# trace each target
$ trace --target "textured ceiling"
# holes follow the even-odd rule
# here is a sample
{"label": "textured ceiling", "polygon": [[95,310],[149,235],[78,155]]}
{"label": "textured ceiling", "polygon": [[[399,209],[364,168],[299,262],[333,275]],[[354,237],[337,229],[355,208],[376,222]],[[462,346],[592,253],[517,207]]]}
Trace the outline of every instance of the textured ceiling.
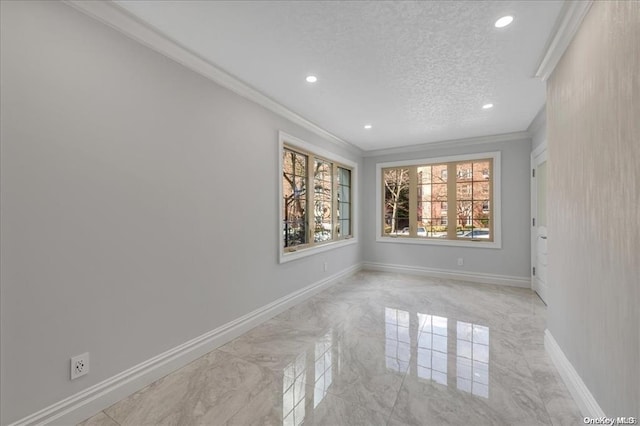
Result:
{"label": "textured ceiling", "polygon": [[[545,102],[544,84],[533,76],[562,6],[562,1],[515,1],[511,2],[455,1],[416,2],[314,1],[127,1],[117,3],[168,37],[331,133],[366,150],[386,148],[525,130]],[[503,29],[494,28],[495,19],[506,14],[514,15],[514,23]],[[318,75],[318,82],[312,85],[305,82],[307,74]],[[484,111],[480,106],[489,102],[496,106]],[[367,122],[374,126],[370,131],[362,128]]]}

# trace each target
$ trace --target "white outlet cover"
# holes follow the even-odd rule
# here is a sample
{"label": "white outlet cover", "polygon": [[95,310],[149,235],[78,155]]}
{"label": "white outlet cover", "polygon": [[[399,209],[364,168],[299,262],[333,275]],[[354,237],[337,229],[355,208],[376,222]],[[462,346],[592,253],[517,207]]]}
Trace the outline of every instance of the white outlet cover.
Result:
{"label": "white outlet cover", "polygon": [[89,370],[89,352],[82,354],[78,355],[71,358],[70,369],[70,379],[73,380],[84,375],[88,374]]}

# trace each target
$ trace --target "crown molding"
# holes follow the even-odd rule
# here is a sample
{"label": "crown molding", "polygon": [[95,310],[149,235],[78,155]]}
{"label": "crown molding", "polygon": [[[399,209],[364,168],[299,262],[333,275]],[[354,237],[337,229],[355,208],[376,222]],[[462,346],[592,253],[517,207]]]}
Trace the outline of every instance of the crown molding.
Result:
{"label": "crown molding", "polygon": [[341,139],[253,88],[232,75],[224,71],[192,51],[169,38],[156,29],[143,22],[116,4],[111,1],[64,0],[64,3],[105,24],[134,40],[169,58],[243,97],[252,101],[296,124],[322,137],[338,146],[361,156],[363,151],[358,147]]}
{"label": "crown molding", "polygon": [[440,141],[399,147],[364,151],[363,157],[374,157],[398,154],[412,153],[437,149],[461,147],[465,147],[500,142],[522,140],[529,140],[532,136],[526,131],[517,132],[460,139]]}
{"label": "crown molding", "polygon": [[572,0],[565,2],[559,16],[544,55],[539,63],[535,76],[543,81],[547,80],[557,65],[568,46],[576,33],[594,0]]}

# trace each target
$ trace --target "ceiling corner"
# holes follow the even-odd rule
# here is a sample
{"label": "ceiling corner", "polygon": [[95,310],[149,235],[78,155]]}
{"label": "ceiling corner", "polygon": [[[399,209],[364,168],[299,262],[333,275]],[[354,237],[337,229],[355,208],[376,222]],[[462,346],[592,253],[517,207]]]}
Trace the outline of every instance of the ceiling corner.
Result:
{"label": "ceiling corner", "polygon": [[582,1],[566,1],[556,23],[555,29],[549,39],[547,47],[543,56],[539,63],[535,76],[543,81],[548,79],[570,43],[580,26],[584,18],[590,9],[594,0],[586,0]]}

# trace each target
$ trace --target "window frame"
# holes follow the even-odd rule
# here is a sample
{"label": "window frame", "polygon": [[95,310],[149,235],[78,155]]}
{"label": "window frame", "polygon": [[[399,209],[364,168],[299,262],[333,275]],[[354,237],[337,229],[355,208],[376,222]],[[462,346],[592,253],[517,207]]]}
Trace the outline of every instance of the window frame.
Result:
{"label": "window frame", "polygon": [[[388,243],[467,247],[502,249],[501,224],[501,155],[500,151],[469,154],[408,160],[378,163],[376,165],[376,242]],[[457,163],[478,160],[491,159],[493,164],[492,189],[490,205],[493,209],[493,241],[416,238],[412,238],[383,235],[383,212],[384,206],[383,193],[382,170],[388,168],[413,167],[455,162]],[[453,201],[447,198],[447,203]]]}
{"label": "window frame", "polygon": [[[357,234],[358,203],[357,196],[357,163],[325,150],[280,130],[278,141],[278,193],[279,199],[278,204],[278,236],[277,240],[278,248],[278,263],[284,263],[341,247],[358,243]],[[283,238],[284,204],[282,176],[283,172],[283,156],[285,148],[307,155],[311,162],[316,158],[332,163],[332,172],[334,179],[339,167],[350,170],[350,211],[351,231],[350,235],[324,242],[318,242],[308,241],[306,244],[289,248],[284,247]],[[333,181],[332,186],[332,203],[333,207],[332,218],[333,233],[335,234],[337,198],[338,194],[337,182]],[[313,210],[305,209],[312,217],[306,216],[307,225],[313,220]],[[308,195],[313,203],[313,196],[310,192]],[[312,186],[314,182],[307,182],[308,187]]]}

